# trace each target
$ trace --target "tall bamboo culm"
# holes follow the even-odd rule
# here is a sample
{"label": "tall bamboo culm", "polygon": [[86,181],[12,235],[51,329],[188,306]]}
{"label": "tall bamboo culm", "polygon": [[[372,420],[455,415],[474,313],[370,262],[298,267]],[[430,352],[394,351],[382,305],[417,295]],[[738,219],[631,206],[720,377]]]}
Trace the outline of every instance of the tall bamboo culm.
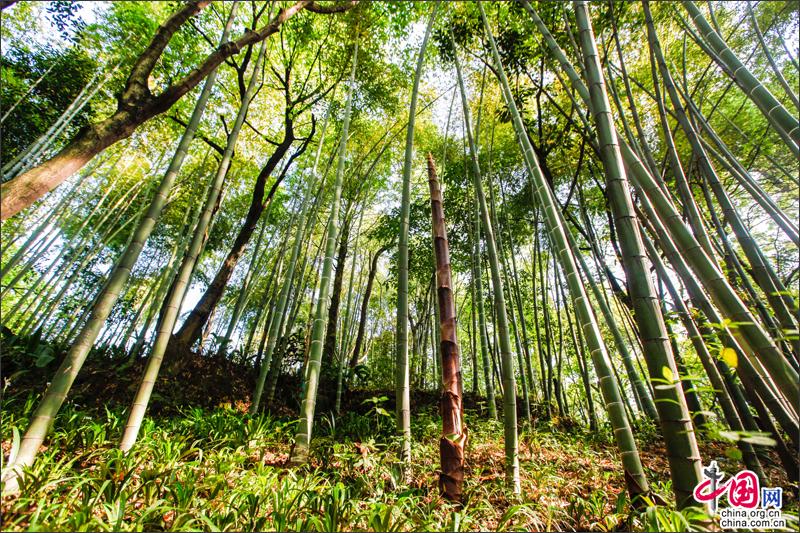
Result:
{"label": "tall bamboo culm", "polygon": [[[600,384],[601,392],[620,453],[625,475],[626,485],[632,501],[649,492],[649,488],[615,377],[596,319],[590,305],[565,233],[567,229],[564,223],[560,208],[540,168],[512,94],[498,51],[482,6],[478,4],[505,102],[508,106],[527,169],[532,181],[534,196],[543,210],[551,245],[557,254],[566,279],[575,308],[575,312],[587,343]],[[525,8],[532,9],[526,0],[521,0]]]}
{"label": "tall bamboo culm", "polygon": [[358,56],[358,42],[356,42],[353,53],[348,96],[343,118],[342,131],[337,154],[338,160],[332,199],[330,204],[331,210],[328,220],[325,253],[311,335],[311,345],[305,372],[305,391],[301,406],[300,421],[297,427],[295,445],[291,453],[290,462],[296,466],[307,462],[312,432],[321,364],[325,331],[325,319],[328,313],[330,288],[338,230],[338,224],[348,135]]}
{"label": "tall bamboo culm", "polygon": [[395,359],[396,422],[397,431],[401,438],[400,460],[406,467],[410,465],[411,457],[410,400],[410,376],[408,356],[408,250],[411,188],[411,172],[412,168],[414,131],[419,84],[423,68],[425,53],[434,22],[440,3],[436,1],[431,12],[418,56],[409,107],[409,118],[406,133],[406,138],[402,185],[400,213],[400,228],[398,242],[398,272]]}
{"label": "tall bamboo culm", "polygon": [[589,107],[594,119],[607,184],[606,191],[614,218],[636,323],[642,343],[644,356],[654,388],[655,403],[664,437],[676,501],[679,508],[694,504],[692,496],[694,487],[701,482],[699,452],[690,415],[683,392],[657,295],[650,276],[643,244],[639,231],[614,125],[587,3],[579,0],[574,5],[580,44],[590,97]]}

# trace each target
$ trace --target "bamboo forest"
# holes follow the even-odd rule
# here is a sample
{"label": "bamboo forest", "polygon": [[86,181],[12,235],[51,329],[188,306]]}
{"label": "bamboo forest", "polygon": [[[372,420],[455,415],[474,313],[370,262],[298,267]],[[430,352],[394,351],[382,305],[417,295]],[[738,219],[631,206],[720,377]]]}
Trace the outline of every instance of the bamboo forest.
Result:
{"label": "bamboo forest", "polygon": [[0,6],[0,221],[0,334],[2,482],[0,530],[13,531],[797,531],[800,482],[800,4],[795,0],[460,0],[329,0],[1,1]]}

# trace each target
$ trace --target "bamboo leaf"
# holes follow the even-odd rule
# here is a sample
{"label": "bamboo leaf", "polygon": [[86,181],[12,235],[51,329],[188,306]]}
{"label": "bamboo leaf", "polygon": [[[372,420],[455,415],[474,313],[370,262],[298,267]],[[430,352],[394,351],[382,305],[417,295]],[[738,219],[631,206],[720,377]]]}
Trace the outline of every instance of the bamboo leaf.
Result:
{"label": "bamboo leaf", "polygon": [[740,436],[738,432],[732,431],[720,431],[719,433],[720,437],[724,438],[724,439],[732,441],[736,441],[740,440]]}
{"label": "bamboo leaf", "polygon": [[761,435],[755,435],[742,438],[741,440],[748,443],[756,445],[775,447],[778,443],[773,439],[769,437]]}

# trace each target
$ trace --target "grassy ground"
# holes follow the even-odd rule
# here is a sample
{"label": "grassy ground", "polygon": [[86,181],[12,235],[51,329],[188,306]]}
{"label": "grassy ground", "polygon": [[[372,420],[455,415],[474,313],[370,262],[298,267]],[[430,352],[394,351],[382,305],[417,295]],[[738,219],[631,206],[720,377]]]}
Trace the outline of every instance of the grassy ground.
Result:
{"label": "grassy ground", "polygon": [[[242,530],[293,530],[316,531],[355,530],[396,531],[423,530],[680,530],[707,526],[703,516],[691,512],[677,513],[664,506],[640,512],[632,511],[623,491],[624,484],[617,459],[605,431],[590,435],[578,429],[560,430],[558,423],[522,428],[520,442],[522,498],[507,499],[504,489],[502,430],[500,423],[479,418],[474,411],[466,411],[470,432],[465,504],[460,510],[438,496],[437,477],[439,422],[432,405],[417,405],[413,424],[414,446],[410,483],[403,485],[393,451],[392,420],[379,396],[362,403],[361,412],[334,416],[323,414],[317,426],[310,466],[298,469],[286,467],[295,425],[290,417],[248,416],[245,404],[225,404],[213,409],[195,409],[155,420],[148,418],[133,452],[125,456],[116,449],[125,420],[122,411],[82,411],[68,405],[59,416],[54,431],[24,483],[20,497],[6,497],[1,504],[3,531]],[[34,397],[4,399],[2,443],[5,458],[15,445],[34,405]],[[655,488],[669,500],[670,490],[664,453],[646,436],[642,457]],[[725,463],[728,446],[718,443],[703,447],[703,457],[719,458],[728,472],[738,469],[734,463]],[[769,473],[780,483],[780,475],[774,467]]]}
{"label": "grassy ground", "polygon": [[[300,469],[287,467],[300,392],[299,381],[284,377],[272,413],[253,417],[247,414],[254,377],[251,368],[225,361],[191,355],[177,374],[161,376],[137,445],[127,456],[117,450],[125,420],[125,409],[138,384],[142,362],[104,353],[91,354],[37,460],[25,479],[20,496],[2,499],[0,528],[4,531],[302,530],[307,531],[362,530],[385,531],[440,530],[672,530],[701,529],[710,525],[705,516],[689,511],[677,513],[668,505],[633,511],[624,491],[624,482],[609,427],[590,434],[570,419],[543,420],[520,427],[521,498],[509,498],[504,488],[504,455],[501,422],[486,419],[486,401],[467,392],[464,399],[469,435],[464,507],[458,508],[440,499],[438,489],[438,441],[440,433],[437,392],[415,390],[412,396],[413,465],[404,483],[394,451],[393,391],[350,390],[343,398],[342,415],[331,415],[332,395],[321,394],[310,465]],[[64,350],[29,339],[4,339],[1,442],[4,460],[13,455],[39,397],[28,392],[44,388]],[[666,456],[654,426],[639,421],[636,433],[650,484],[669,503],[671,493]],[[728,474],[739,470],[736,446],[705,435],[700,439],[703,462],[715,459]],[[791,509],[797,509],[783,473],[773,460],[765,462],[772,486],[783,486]]]}

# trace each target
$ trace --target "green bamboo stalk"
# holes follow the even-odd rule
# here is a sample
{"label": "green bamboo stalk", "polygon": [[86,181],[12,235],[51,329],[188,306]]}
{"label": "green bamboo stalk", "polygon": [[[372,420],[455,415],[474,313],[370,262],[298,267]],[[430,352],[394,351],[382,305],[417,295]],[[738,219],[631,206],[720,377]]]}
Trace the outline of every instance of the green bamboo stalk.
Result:
{"label": "green bamboo stalk", "polygon": [[[146,336],[156,312],[163,306],[164,299],[173,283],[180,265],[179,261],[184,255],[191,241],[192,229],[196,227],[204,207],[201,203],[194,211],[192,220],[186,222],[182,229],[182,239],[173,247],[168,261],[160,277],[156,294],[145,321],[130,352],[130,358],[135,359],[139,354],[144,344]],[[212,181],[208,181],[205,191],[205,196],[209,193]],[[210,151],[207,151],[200,168],[205,167],[205,162]]]}
{"label": "green bamboo stalk", "polygon": [[[634,357],[625,342],[615,319],[608,305],[584,259],[582,254],[574,253],[575,257],[586,279],[608,328],[611,332],[616,347],[620,354],[624,366],[638,403],[640,403],[640,408],[650,420],[658,422],[658,416],[656,408],[645,385],[642,381],[634,365]],[[565,232],[573,250],[580,250],[571,232]]]}
{"label": "green bamboo stalk", "polygon": [[[506,486],[514,494],[520,493],[516,400],[516,383],[503,285],[500,273],[500,261],[488,206],[483,189],[481,174],[475,143],[472,133],[470,111],[457,51],[454,57],[461,99],[473,173],[473,185],[481,216],[490,268],[493,293],[493,300],[497,321],[494,329],[497,333],[501,362],[501,371],[503,387],[504,442],[506,458]],[[488,34],[488,23],[485,28]]]}
{"label": "green bamboo stalk", "polygon": [[751,2],[747,0],[747,8],[753,27],[763,51],[779,83],[796,108],[800,111],[800,101],[794,91],[789,84],[783,74],[780,68],[775,61],[764,38],[753,9]]}
{"label": "green bamboo stalk", "polygon": [[266,45],[264,40],[261,46],[254,70],[244,96],[225,149],[210,187],[204,206],[180,265],[171,284],[170,289],[164,302],[156,326],[156,334],[140,385],[135,395],[120,444],[120,450],[128,452],[135,443],[161,367],[163,359],[194,269],[204,243],[206,232],[209,227],[226,176],[232,159],[234,149],[250,102],[254,93],[261,64],[264,60]]}
{"label": "green bamboo stalk", "polygon": [[[707,255],[713,258],[713,247],[706,230],[698,207],[682,166],[674,141],[673,135],[667,120],[667,112],[661,92],[658,74],[659,63],[656,57],[661,53],[660,44],[655,34],[651,32],[651,28],[649,16],[649,9],[645,8],[645,16],[648,23],[647,29],[650,59],[651,75],[654,85],[654,96],[656,101],[660,123],[663,133],[667,155],[673,175],[675,179],[680,196],[687,213],[687,218],[695,236]],[[664,78],[665,84],[672,84],[672,78],[668,76]]]}
{"label": "green bamboo stalk", "polygon": [[311,173],[311,178],[304,199],[290,259],[277,304],[276,311],[279,320],[273,320],[269,327],[268,340],[256,385],[250,410],[251,414],[255,414],[259,408],[267,375],[270,369],[274,350],[277,340],[283,336],[282,323],[286,309],[296,266],[303,240],[305,229],[309,221],[308,213],[311,205],[312,191],[318,178],[317,169],[323,146],[329,117],[332,106],[328,106],[322,128],[320,139]]}
{"label": "green bamboo stalk", "polygon": [[296,431],[295,444],[290,456],[290,462],[295,465],[307,463],[312,433],[325,330],[325,319],[329,306],[328,298],[338,231],[338,223],[347,143],[351,114],[353,93],[355,89],[355,77],[358,53],[358,42],[355,43],[353,55],[348,95],[343,120],[341,137],[338,148],[338,161],[330,213],[328,220],[325,254],[314,318],[311,341],[311,347],[306,368],[305,393],[301,406],[300,421]]}
{"label": "green bamboo stalk", "polygon": [[781,137],[796,157],[800,156],[800,150],[797,145],[800,141],[800,123],[749,70],[738,58],[721,37],[709,24],[701,12],[691,0],[683,0],[682,4],[692,20],[700,35],[716,54],[713,58],[744,92],[747,97],[758,107],[775,130]]}
{"label": "green bamboo stalk", "polygon": [[[194,110],[188,127],[183,135],[170,165],[156,192],[146,213],[139,223],[128,246],[110,276],[107,284],[94,305],[89,319],[59,368],[32,418],[31,423],[23,438],[16,458],[3,475],[5,483],[4,492],[14,492],[18,487],[18,477],[24,468],[31,465],[67,394],[113,307],[147,239],[152,232],[164,206],[201,119],[216,79],[216,69],[209,74]],[[220,42],[225,43],[234,17],[230,16]]]}
{"label": "green bamboo stalk", "polygon": [[[5,263],[0,271],[0,279],[4,278],[24,257],[34,244],[37,244],[40,236],[50,225],[51,221],[57,216],[60,217],[70,204],[74,196],[82,184],[84,178],[80,178],[54,207],[49,212],[41,223],[30,234],[24,243],[19,246],[13,256]],[[6,243],[6,247],[10,246],[10,243]]]}
{"label": "green bamboo stalk", "polygon": [[651,381],[661,383],[654,386],[655,403],[664,437],[677,506],[682,508],[693,504],[692,492],[701,480],[701,462],[691,417],[682,388],[676,363],[671,350],[668,334],[645,258],[644,248],[637,224],[633,204],[607,96],[587,3],[582,0],[575,0],[574,5],[586,77],[589,87],[591,112],[594,116],[600,148],[600,153],[606,175],[606,193],[609,198],[622,254],[622,260],[634,309],[634,317],[641,337]]}
{"label": "green bamboo stalk", "polygon": [[[16,301],[14,306],[4,313],[0,323],[8,327],[13,325],[12,319],[18,321],[38,300],[41,305],[47,299],[37,299],[28,303],[26,308],[21,307],[36,290],[41,282],[50,276],[49,281],[53,280],[59,273],[56,267],[70,250],[70,246],[62,246],[57,256],[50,263],[46,270],[40,274],[37,278]],[[26,262],[13,278],[0,292],[0,297],[4,297],[7,291],[11,289],[26,274],[31,271],[38,260],[54,243],[61,233],[55,225],[49,234],[40,242],[35,245],[32,249],[33,254]],[[77,229],[76,234],[80,235],[90,220],[99,210],[111,193],[112,187],[98,200],[95,206]],[[88,240],[88,235],[83,235],[77,247],[81,246]],[[101,225],[111,213],[110,209],[101,220]],[[37,316],[29,315],[29,320],[35,319]],[[114,222],[122,215],[119,211]],[[49,236],[50,240],[46,241]]]}
{"label": "green bamboo stalk", "polygon": [[[525,420],[531,420],[531,413],[528,381],[525,372],[524,355],[520,338],[519,326],[515,316],[514,308],[513,285],[509,289],[508,285],[511,278],[510,270],[503,245],[502,230],[496,208],[492,180],[490,179],[489,188],[490,210],[493,226],[493,231],[496,236],[496,240],[500,263],[500,272],[505,280],[504,285],[506,289],[503,297],[511,300],[511,305],[507,307],[514,338],[517,358],[517,367],[519,371],[519,383],[522,391]],[[489,150],[489,161],[491,161],[491,151],[494,135],[494,122],[492,128],[492,139]]]}
{"label": "green bamboo stalk", "polygon": [[[691,232],[685,225],[675,207],[664,194],[656,179],[649,173],[641,161],[626,143],[620,142],[620,149],[633,184],[640,194],[648,197],[653,203],[654,210],[663,221],[671,237],[681,249],[684,257],[725,316],[738,325],[733,331],[745,348],[762,362],[790,404],[797,404],[800,399],[800,377],[791,367],[749,310],[726,280],[715,263],[705,254]],[[589,92],[552,36],[527,0],[520,0],[531,15],[537,27],[545,38],[545,42],[552,53],[567,74],[573,86],[584,101],[589,102]]]}
{"label": "green bamboo stalk", "polygon": [[[329,165],[322,179],[312,211],[308,218],[310,225],[307,232],[308,236],[303,253],[303,261],[298,271],[297,282],[294,287],[294,303],[292,309],[288,315],[286,324],[280,328],[286,332],[284,339],[291,333],[299,311],[300,304],[304,300],[303,296],[309,283],[307,278],[317,271],[322,250],[319,246],[316,253],[309,265],[313,240],[313,235],[318,213],[325,188],[324,184]],[[278,351],[273,356],[266,382],[266,402],[269,406],[273,403],[282,362],[282,354]],[[310,291],[312,297],[309,307],[309,324],[313,319],[313,310],[314,302],[313,297],[318,291],[319,276],[315,276]],[[325,243],[327,231],[327,225],[321,240]],[[310,337],[311,331],[311,324],[305,330]]]}
{"label": "green bamboo stalk", "polygon": [[689,121],[672,80],[658,42],[649,8],[649,4],[646,0],[643,4],[648,30],[648,36],[661,72],[677,118],[691,145],[701,169],[711,188],[750,264],[753,278],[765,293],[782,327],[789,331],[796,330],[797,326],[790,310],[794,308],[794,303],[788,292],[758,247],[720,181],[700,141],[696,131]]}
{"label": "green bamboo stalk", "polygon": [[410,100],[403,169],[400,215],[400,227],[398,245],[398,275],[397,302],[395,371],[396,411],[397,432],[402,437],[400,455],[400,459],[407,469],[411,460],[410,395],[410,377],[408,357],[408,271],[409,267],[408,250],[411,188],[411,175],[413,156],[414,131],[419,85],[423,68],[426,49],[440,2],[436,2],[431,11],[418,56]]}
{"label": "green bamboo stalk", "polygon": [[[565,234],[566,230],[558,205],[537,161],[512,94],[482,6],[478,4],[494,61],[495,67],[522,151],[525,163],[532,180],[535,195],[544,211],[551,242],[558,253],[575,307],[575,311],[584,333],[596,369],[607,410],[621,454],[627,487],[632,500],[649,491],[633,435],[621,399],[620,395],[597,323],[591,309]],[[525,7],[531,7],[523,0]]]}
{"label": "green bamboo stalk", "polygon": [[[537,267],[540,263],[539,258],[541,254],[540,250],[539,225],[539,210],[537,205],[534,212],[533,231],[534,234],[532,256],[530,262],[531,290],[533,306],[534,328],[534,333],[537,345],[537,352],[539,364],[540,381],[542,389],[542,399],[545,403],[546,410],[548,417],[550,416],[549,407],[549,398],[546,380],[546,375],[542,337],[540,329],[538,304],[537,277],[541,272],[537,272]],[[532,199],[536,206],[535,195],[532,189]],[[542,299],[543,304],[544,306],[544,299]],[[547,348],[546,343],[544,348]]]}
{"label": "green bamboo stalk", "polygon": [[774,391],[774,385],[768,374],[761,369],[758,360],[747,346],[741,333],[742,324],[728,326],[690,271],[686,254],[678,249],[669,232],[659,218],[648,197],[642,194],[640,201],[644,213],[639,217],[643,224],[652,227],[651,233],[657,236],[659,244],[680,276],[694,305],[702,310],[710,322],[723,328],[719,331],[723,346],[733,348],[738,354],[739,365],[737,371],[743,380],[747,379],[767,404],[783,429],[797,442],[800,438],[800,429],[796,415],[778,396]]}
{"label": "green bamboo stalk", "polygon": [[[713,359],[689,311],[677,291],[668,274],[665,266],[653,244],[646,234],[642,231],[643,238],[649,258],[655,267],[659,277],[664,283],[670,295],[674,307],[683,324],[699,358],[708,376],[726,421],[733,431],[743,432],[744,428],[738,413],[725,386],[722,376]],[[746,467],[758,474],[760,480],[765,478],[759,459],[750,443],[739,439],[737,445],[742,453],[742,458]]]}
{"label": "green bamboo stalk", "polygon": [[488,339],[486,325],[486,313],[484,304],[482,267],[480,257],[480,243],[481,225],[476,201],[473,211],[474,223],[472,257],[472,282],[475,287],[477,302],[478,326],[480,338],[480,344],[484,381],[489,411],[489,416],[493,419],[497,419],[496,401],[492,375],[490,358],[488,348]]}
{"label": "green bamboo stalk", "polygon": [[[19,330],[20,333],[33,330],[38,321],[39,328],[47,323],[48,318],[60,303],[63,297],[74,281],[84,270],[91,260],[95,258],[100,251],[96,246],[92,246],[89,235],[83,235],[81,239],[75,248],[63,247],[58,259],[54,260],[48,270],[53,272],[47,283],[47,289],[36,296],[39,303]],[[99,240],[100,245],[110,242],[134,220],[136,216],[129,217],[120,227],[118,225],[134,200],[140,193],[138,184],[130,190],[132,195],[123,206],[119,206],[127,195],[124,195],[106,211],[105,215],[94,224],[96,231],[103,227],[111,214],[115,215],[103,232]],[[57,284],[52,282],[59,276],[63,274],[64,270],[73,271],[55,298],[50,297]],[[59,263],[69,249],[70,259],[81,259],[80,263],[69,266]],[[92,218],[93,213],[84,222],[79,231],[83,230],[85,226]],[[31,286],[29,290],[33,291],[43,277]],[[49,309],[44,312],[46,305]]]}

